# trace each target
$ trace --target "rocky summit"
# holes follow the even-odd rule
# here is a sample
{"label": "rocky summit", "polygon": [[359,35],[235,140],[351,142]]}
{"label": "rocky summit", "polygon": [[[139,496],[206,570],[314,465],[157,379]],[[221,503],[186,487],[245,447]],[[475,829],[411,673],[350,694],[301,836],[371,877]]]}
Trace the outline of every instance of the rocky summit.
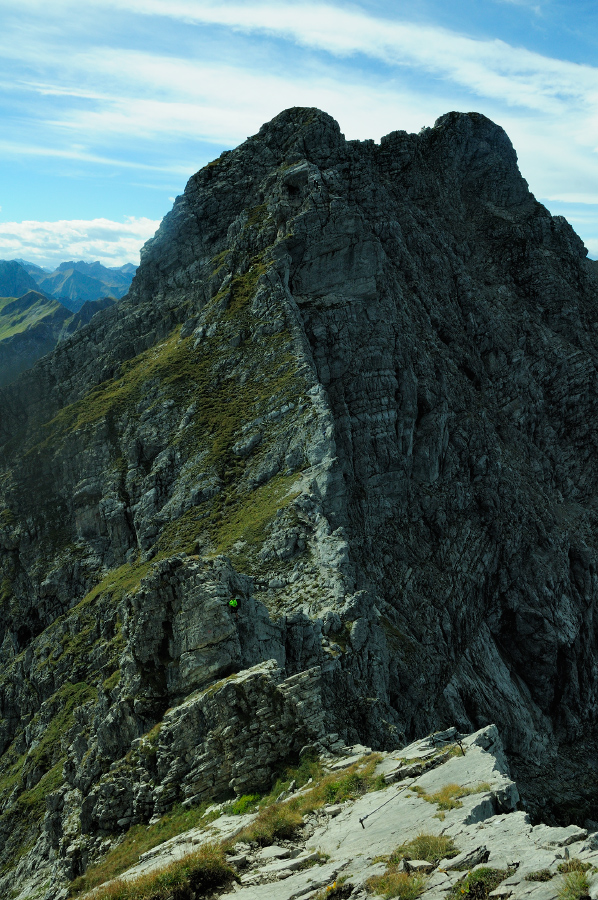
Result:
{"label": "rocky summit", "polygon": [[[552,216],[529,192],[506,132],[480,114],[449,113],[417,135],[395,130],[377,143],[345,140],[335,120],[317,109],[287,109],[235,150],[224,154],[193,176],[143,253],[131,290],[0,392],[0,892],[25,900],[65,897],[111,851],[169,824],[184,831],[207,805],[270,792],[280,770],[307,757],[360,744],[391,755],[415,739],[453,726],[463,735],[495,724],[520,791],[519,812],[523,841],[531,828],[591,829],[598,796],[595,730],[598,707],[597,539],[598,271],[564,218]],[[445,894],[454,883],[449,875],[436,885]]]}

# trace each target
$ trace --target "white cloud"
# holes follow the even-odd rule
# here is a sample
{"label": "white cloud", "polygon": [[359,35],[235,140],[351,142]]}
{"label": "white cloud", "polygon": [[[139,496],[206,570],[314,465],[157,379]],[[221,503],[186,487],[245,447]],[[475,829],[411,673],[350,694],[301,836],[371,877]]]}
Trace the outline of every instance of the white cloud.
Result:
{"label": "white cloud", "polygon": [[107,265],[121,265],[127,262],[138,263],[140,247],[157,231],[160,222],[144,218],[126,217],[123,223],[100,218],[91,220],[64,220],[52,222],[25,221],[0,223],[0,259],[23,258],[41,265],[55,265],[62,261],[72,259],[98,260]]}
{"label": "white cloud", "polygon": [[531,10],[537,15],[542,15],[542,8],[540,4],[535,2],[535,0],[494,0],[495,2],[523,7]]}
{"label": "white cloud", "polygon": [[598,194],[596,193],[591,194],[587,193],[562,193],[548,196],[547,200],[562,203],[571,203],[589,205],[598,205]]}
{"label": "white cloud", "polygon": [[422,92],[406,92],[365,80],[336,79],[330,70],[305,72],[300,80],[292,74],[254,71],[229,65],[215,65],[152,55],[133,51],[116,53],[97,51],[86,55],[86,63],[101,75],[118,69],[127,85],[129,96],[114,95],[109,101],[91,108],[73,107],[51,122],[52,127],[104,141],[107,136],[140,135],[147,139],[162,136],[188,138],[233,146],[257,131],[262,124],[290,105],[318,106],[337,118],[348,138],[378,137],[398,127],[417,131],[427,122],[446,111],[443,102]]}
{"label": "white cloud", "polygon": [[167,172],[180,175],[189,175],[189,167],[180,165],[161,166],[148,164],[138,161],[125,160],[121,158],[95,154],[78,148],[74,145],[67,149],[49,146],[20,143],[12,141],[0,140],[0,152],[6,157],[14,157],[20,159],[25,156],[42,157],[51,157],[82,162],[89,162],[100,165],[115,166],[128,169],[161,172]]}
{"label": "white cloud", "polygon": [[[361,55],[393,67],[399,76],[414,70],[448,82],[475,95],[511,106],[556,115],[566,113],[571,104],[586,107],[596,113],[598,106],[598,68],[542,55],[500,40],[478,39],[444,28],[405,21],[378,18],[356,8],[345,9],[325,3],[216,3],[198,0],[94,0],[97,7],[131,11],[142,16],[160,16],[198,25],[219,25],[234,31],[267,34],[327,53],[331,58]],[[71,51],[65,59],[62,47],[49,45],[45,34],[31,35],[16,42],[10,29],[5,29],[0,45],[2,56],[58,66],[61,84],[47,83],[34,86],[43,93],[111,103],[117,93],[125,103],[144,95],[150,100],[149,84],[157,86],[158,96],[167,101],[178,100],[179,110],[172,113],[175,126],[186,118],[185,104],[205,94],[205,74],[213,69],[227,71],[227,67],[202,63],[195,59],[176,59],[103,46],[100,35],[93,46]],[[247,64],[228,67],[237,73],[237,87],[243,88],[245,76],[253,81],[276,80],[278,74],[259,64],[257,57]],[[113,111],[112,128],[126,125],[127,112],[134,112],[130,101],[126,110]],[[301,87],[306,73],[293,70],[279,80]],[[342,88],[347,73],[338,74],[338,90]],[[210,115],[214,118],[219,107],[213,102]],[[137,124],[148,120],[142,115],[135,117]],[[65,16],[68,3],[63,3],[60,15]],[[217,85],[216,78],[207,76],[210,84]],[[227,108],[220,109],[223,118],[227,118]],[[176,98],[166,94],[176,90]]]}
{"label": "white cloud", "polygon": [[[45,122],[58,130],[68,129],[105,142],[117,134],[147,138],[161,132],[169,142],[175,137],[198,137],[219,143],[234,143],[256,129],[265,119],[293,103],[318,105],[336,115],[346,109],[352,137],[378,136],[394,127],[412,128],[411,115],[406,122],[379,115],[383,107],[422,109],[417,130],[432,106],[436,114],[446,111],[449,85],[465,97],[472,94],[503,107],[530,110],[553,118],[585,113],[577,125],[576,142],[598,144],[598,68],[551,58],[498,40],[481,40],[439,27],[410,22],[378,18],[357,8],[345,9],[326,3],[217,3],[198,0],[95,0],[95,8],[165,17],[199,25],[219,25],[230,30],[272,35],[328,54],[328,67],[277,70],[254,54],[245,64],[223,65],[197,57],[185,59],[102,45],[101,29],[96,40],[66,54],[59,42],[52,43],[40,25],[15,39],[20,22],[0,34],[0,54],[6,58],[29,59],[36,72],[45,66],[53,74],[38,83],[23,82],[19,85],[47,97],[72,98],[73,102]],[[335,69],[335,58],[358,56],[383,62],[394,70],[393,82],[359,72],[353,79]],[[442,81],[437,90],[415,89],[407,80],[414,71]],[[73,2],[53,3],[53,14],[66,18]],[[41,4],[29,1],[27,7],[38,10]]]}
{"label": "white cloud", "polygon": [[[464,33],[406,20],[379,17],[356,6],[313,2],[214,0],[89,0],[82,8],[72,0],[21,0],[18,14],[7,0],[0,0],[4,23],[0,35],[0,57],[13,61],[3,74],[7,84],[30,104],[32,128],[23,135],[10,130],[10,140],[0,140],[0,156],[55,156],[76,162],[189,174],[204,161],[205,147],[194,163],[184,165],[192,141],[234,146],[282,109],[294,105],[321,107],[335,117],[348,138],[378,137],[396,128],[416,131],[450,109],[478,109],[505,127],[518,153],[522,171],[538,196],[591,205],[598,195],[598,68],[546,56],[499,40],[473,38]],[[177,27],[184,38],[179,45],[141,37]],[[212,41],[230,40],[231,51],[220,55]],[[144,17],[134,42],[126,29]],[[532,7],[535,0],[502,0]],[[288,65],[279,63],[281,54],[288,55]],[[152,52],[157,45],[169,51]]]}
{"label": "white cloud", "polygon": [[554,113],[564,109],[565,102],[586,102],[589,91],[598,92],[598,69],[550,57],[496,40],[475,39],[448,29],[411,22],[378,18],[358,9],[345,9],[325,3],[216,3],[197,0],[114,0],[110,5],[144,15],[163,16],[195,24],[212,24],[245,31],[268,33],[339,57],[363,54],[397,67],[413,66],[453,82],[478,94],[518,107],[531,108]]}
{"label": "white cloud", "polygon": [[[282,109],[292,105],[318,106],[336,117],[348,138],[378,137],[396,128],[417,131],[451,108],[479,109],[506,126],[522,160],[539,179],[531,187],[542,194],[580,192],[571,181],[587,172],[590,192],[598,190],[594,150],[598,143],[598,68],[551,58],[498,40],[480,40],[439,27],[379,18],[356,8],[342,8],[326,3],[217,3],[198,0],[94,0],[89,0],[86,10],[130,11],[197,24],[220,25],[229,30],[273,35],[327,53],[327,62],[303,59],[299,67],[277,68],[267,58],[259,59],[259,44],[250,45],[246,61],[226,65],[200,53],[188,58],[104,45],[100,36],[65,55],[60,43],[48,41],[41,22],[17,39],[9,27],[0,34],[0,54],[36,65],[39,81],[21,81],[20,86],[45,98],[60,97],[60,105],[40,107],[42,140],[27,145],[16,140],[0,142],[0,150],[10,154],[51,155],[98,164],[190,174],[192,168],[163,150],[164,167],[122,158],[135,146],[177,147],[177,142],[192,140],[234,146]],[[353,78],[336,59],[357,56],[386,63],[393,76],[357,67]],[[64,0],[53,5],[52,14],[67,19],[75,4]],[[29,0],[28,9],[41,9],[38,0]],[[124,150],[122,140],[133,142]],[[413,73],[423,77],[414,83]],[[73,148],[73,140],[85,142]]]}

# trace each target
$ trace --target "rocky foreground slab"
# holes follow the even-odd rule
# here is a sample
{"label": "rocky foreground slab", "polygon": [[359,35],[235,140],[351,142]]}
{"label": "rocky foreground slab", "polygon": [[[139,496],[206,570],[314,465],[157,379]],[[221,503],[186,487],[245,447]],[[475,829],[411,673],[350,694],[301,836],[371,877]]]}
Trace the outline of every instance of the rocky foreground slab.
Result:
{"label": "rocky foreground slab", "polygon": [[[496,886],[488,894],[493,898],[552,900],[562,897],[568,871],[580,872],[578,895],[598,900],[598,835],[575,825],[565,827],[533,826],[520,801],[516,784],[511,780],[501,740],[493,724],[464,738],[453,729],[425,738],[399,750],[375,755],[376,788],[355,800],[327,805],[306,815],[294,838],[263,847],[242,837],[258,814],[222,815],[206,826],[192,829],[144,853],[137,864],[122,875],[122,880],[130,883],[192,853],[207,842],[226,841],[228,860],[238,872],[239,882],[220,891],[221,900],[286,900],[332,897],[370,898],[380,896],[377,877],[386,875],[391,855],[423,834],[452,839],[453,853],[445,859],[418,859],[407,851],[397,869],[418,878],[423,900],[446,900],[469,893],[472,874],[493,870]],[[358,745],[335,754],[325,753],[326,772],[341,772],[372,763],[372,750]],[[292,789],[278,801],[281,806],[313,789],[309,783],[298,791]]]}

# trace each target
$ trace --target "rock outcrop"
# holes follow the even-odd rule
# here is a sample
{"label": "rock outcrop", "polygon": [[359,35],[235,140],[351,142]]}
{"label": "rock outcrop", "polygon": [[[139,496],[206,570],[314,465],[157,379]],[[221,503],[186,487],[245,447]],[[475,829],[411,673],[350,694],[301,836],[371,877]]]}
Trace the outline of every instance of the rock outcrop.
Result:
{"label": "rock outcrop", "polygon": [[[451,900],[467,892],[472,875],[488,872],[497,886],[489,897],[542,900],[558,900],[569,872],[585,875],[591,900],[598,896],[598,832],[572,825],[566,827],[534,826],[519,800],[496,727],[491,725],[471,735],[459,735],[454,728],[413,743],[399,751],[373,755],[370,747],[343,747],[336,753],[325,752],[322,756],[328,778],[351,772],[357,774],[372,765],[377,789],[343,802],[320,805],[307,814],[294,835],[265,847],[244,840],[240,832],[256,821],[257,813],[235,814],[227,804],[212,808],[205,822],[143,852],[137,862],[119,876],[133,886],[137,878],[154,876],[176,860],[184,860],[206,843],[240,840],[228,848],[228,857],[240,877],[235,889],[222,888],[217,895],[229,900],[289,900],[340,895],[355,900],[378,899],[375,879],[385,874],[388,857],[403,848],[402,870],[423,880],[420,891],[423,900]],[[453,849],[445,856],[418,858],[415,852],[424,835],[429,845],[437,837]],[[298,791],[295,786],[274,804],[280,811],[309,794],[309,784]],[[27,900],[35,881],[21,892],[15,900]]]}
{"label": "rock outcrop", "polygon": [[[248,787],[235,770],[212,761],[248,753],[262,786],[278,760],[325,734],[387,750],[454,722],[463,733],[496,721],[532,815],[565,824],[588,817],[598,784],[587,753],[597,713],[596,548],[597,277],[581,242],[564,219],[552,216],[529,192],[506,134],[482,115],[450,113],[416,136],[395,131],[380,142],[346,142],[334,120],[315,109],[291,109],[195,175],[144,251],[131,290],[0,393],[0,626],[2,630],[0,694],[0,848],[8,865],[27,846],[29,865],[56,866],[69,877],[85,866],[107,833],[162,813],[169,804]],[[257,728],[219,733],[229,703],[240,723],[248,709]],[[282,722],[271,744],[259,721],[260,712]],[[153,749],[144,765],[138,751],[149,742]],[[78,833],[77,854],[66,852]]]}

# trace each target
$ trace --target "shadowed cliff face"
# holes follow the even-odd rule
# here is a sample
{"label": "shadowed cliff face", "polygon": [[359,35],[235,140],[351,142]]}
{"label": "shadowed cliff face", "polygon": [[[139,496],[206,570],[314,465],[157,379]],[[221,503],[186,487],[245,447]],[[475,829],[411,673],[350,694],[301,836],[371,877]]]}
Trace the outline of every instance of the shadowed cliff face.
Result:
{"label": "shadowed cliff face", "polygon": [[[551,216],[528,192],[506,133],[481,115],[450,113],[417,136],[395,131],[380,142],[346,142],[333,119],[316,109],[289,109],[193,177],[148,245],[130,292],[0,394],[2,629],[0,696],[5,857],[21,804],[36,790],[46,842],[37,852],[61,860],[71,875],[86,864],[96,836],[161,812],[176,800],[166,766],[149,771],[144,794],[130,772],[120,795],[134,798],[111,820],[104,795],[93,786],[170,707],[228,675],[276,658],[288,678],[319,665],[326,731],[386,747],[453,722],[465,732],[495,721],[524,774],[591,729],[596,718],[596,391],[598,281],[585,249],[564,218]],[[41,760],[35,742],[55,716],[66,684],[83,693]],[[70,819],[90,837],[76,863],[67,852]],[[187,769],[189,791],[207,791],[195,769]],[[239,598],[238,619],[225,609],[230,597]],[[584,799],[574,795],[568,807],[582,809]]]}

